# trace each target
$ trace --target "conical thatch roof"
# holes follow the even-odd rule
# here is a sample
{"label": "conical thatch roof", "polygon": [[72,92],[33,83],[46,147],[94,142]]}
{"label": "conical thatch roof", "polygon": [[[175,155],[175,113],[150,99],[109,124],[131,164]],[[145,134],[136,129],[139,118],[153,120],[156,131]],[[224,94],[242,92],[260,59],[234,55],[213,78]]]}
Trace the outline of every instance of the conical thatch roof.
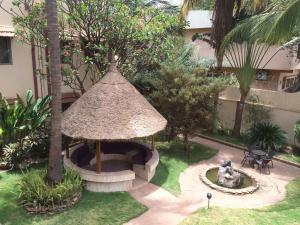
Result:
{"label": "conical thatch roof", "polygon": [[63,113],[62,132],[66,135],[73,138],[99,140],[122,140],[150,136],[164,129],[167,123],[166,119],[156,111],[153,107],[118,71],[114,65],[112,65],[109,72],[96,84],[89,90],[85,93]]}

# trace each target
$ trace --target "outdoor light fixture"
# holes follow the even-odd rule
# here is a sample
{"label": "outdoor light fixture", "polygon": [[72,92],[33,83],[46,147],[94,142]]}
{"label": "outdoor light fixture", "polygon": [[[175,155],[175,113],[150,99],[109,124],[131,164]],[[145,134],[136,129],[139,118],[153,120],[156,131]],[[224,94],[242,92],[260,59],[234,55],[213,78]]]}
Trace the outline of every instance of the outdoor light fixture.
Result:
{"label": "outdoor light fixture", "polygon": [[212,195],[209,191],[207,194],[208,204],[208,208],[209,210],[210,202],[211,197],[212,199]]}

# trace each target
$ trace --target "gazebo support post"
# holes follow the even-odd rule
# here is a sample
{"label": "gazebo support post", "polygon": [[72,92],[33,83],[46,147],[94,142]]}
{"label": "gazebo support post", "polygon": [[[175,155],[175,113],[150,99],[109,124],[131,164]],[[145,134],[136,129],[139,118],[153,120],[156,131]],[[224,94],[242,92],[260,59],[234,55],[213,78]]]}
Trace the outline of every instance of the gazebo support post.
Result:
{"label": "gazebo support post", "polygon": [[153,152],[155,147],[154,139],[154,135],[152,135],[151,138],[151,148]]}
{"label": "gazebo support post", "polygon": [[96,144],[96,173],[100,174],[101,170],[101,146],[100,141],[97,141]]}

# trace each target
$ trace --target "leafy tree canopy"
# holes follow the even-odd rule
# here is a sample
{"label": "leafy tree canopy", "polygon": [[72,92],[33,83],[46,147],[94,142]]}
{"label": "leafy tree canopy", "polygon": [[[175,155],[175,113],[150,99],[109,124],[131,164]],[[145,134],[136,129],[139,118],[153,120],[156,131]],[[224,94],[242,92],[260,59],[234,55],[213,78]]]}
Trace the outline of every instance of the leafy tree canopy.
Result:
{"label": "leafy tree canopy", "polygon": [[[162,9],[151,1],[146,1],[138,0],[134,1],[118,0],[97,0],[85,1],[59,0],[59,20],[61,40],[62,56],[64,64],[63,69],[63,79],[66,84],[75,90],[79,90],[83,93],[86,89],[86,83],[96,83],[105,73],[110,63],[116,54],[119,67],[121,71],[128,79],[133,80],[138,73],[143,73],[147,74],[152,71],[156,71],[160,67],[160,63],[169,57],[170,51],[176,47],[175,43],[176,36],[182,32],[182,27],[179,23],[177,15],[169,7],[165,6]],[[19,37],[24,41],[29,40],[33,36],[39,46],[44,47],[46,43],[47,33],[44,12],[44,3],[34,3],[26,13],[17,14],[18,9],[14,11],[14,23]],[[16,8],[20,8],[28,1],[22,0],[16,0],[14,4]]]}

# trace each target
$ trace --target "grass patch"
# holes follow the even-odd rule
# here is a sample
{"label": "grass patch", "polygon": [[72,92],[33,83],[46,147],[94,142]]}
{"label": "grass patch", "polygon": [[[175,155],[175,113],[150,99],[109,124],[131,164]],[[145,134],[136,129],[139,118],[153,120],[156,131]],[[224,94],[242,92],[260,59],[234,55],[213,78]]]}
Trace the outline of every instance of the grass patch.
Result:
{"label": "grass patch", "polygon": [[180,225],[199,225],[197,224],[206,225],[216,224],[221,225],[233,224],[246,225],[264,225],[268,224],[277,225],[287,224],[293,225],[300,224],[300,180],[299,178],[290,182],[287,187],[287,197],[281,202],[272,206],[259,209],[229,209],[225,208],[213,207],[208,210],[204,208],[201,209],[183,221]]}
{"label": "grass patch", "polygon": [[160,156],[160,162],[156,170],[156,174],[151,181],[152,183],[162,187],[173,194],[178,195],[180,192],[179,177],[181,172],[183,172],[190,165],[198,162],[202,160],[206,160],[212,157],[217,154],[218,150],[207,147],[199,144],[193,143],[190,144],[190,149],[188,153],[183,150],[183,142],[178,140],[177,141],[165,142],[156,142],[156,148],[158,149]]}
{"label": "grass patch", "polygon": [[116,193],[95,193],[84,191],[81,201],[73,208],[58,214],[52,215],[28,215],[24,209],[17,204],[17,200],[19,191],[16,185],[22,176],[20,172],[8,172],[0,174],[0,224],[7,225],[54,225],[58,224],[71,225],[86,225],[84,224],[95,225],[101,224],[110,225],[120,225],[136,217],[145,212],[147,208],[137,202],[126,192]]}
{"label": "grass patch", "polygon": [[277,155],[275,155],[279,158],[289,161],[294,162],[300,164],[300,153],[298,152],[299,153],[294,153],[290,155],[282,153],[280,153]]}

